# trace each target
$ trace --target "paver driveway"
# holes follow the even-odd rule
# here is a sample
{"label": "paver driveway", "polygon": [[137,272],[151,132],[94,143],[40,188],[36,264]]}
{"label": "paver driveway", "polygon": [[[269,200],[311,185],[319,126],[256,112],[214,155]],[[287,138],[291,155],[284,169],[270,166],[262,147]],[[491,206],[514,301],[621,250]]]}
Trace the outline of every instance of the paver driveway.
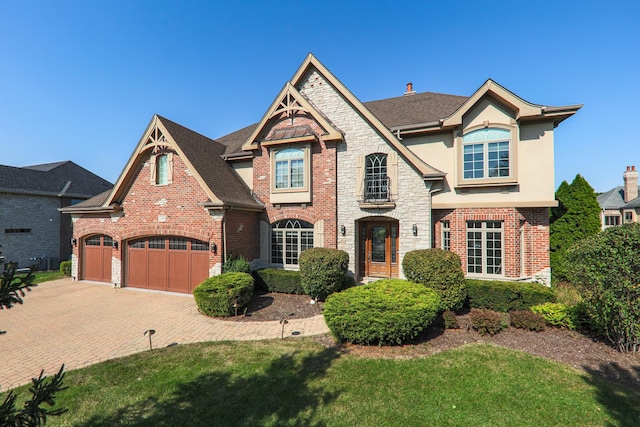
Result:
{"label": "paver driveway", "polygon": [[[0,337],[0,387],[4,390],[26,383],[44,368],[46,374],[54,374],[63,363],[70,370],[106,360],[148,350],[149,342],[143,331],[154,328],[153,343],[154,349],[175,343],[180,344],[206,341],[281,338],[282,326],[277,322],[239,322],[215,320],[201,315],[191,295],[148,292],[131,289],[116,289],[106,285],[63,279],[40,284],[25,296],[23,305],[17,305],[9,310],[0,310],[0,330],[8,332]],[[329,332],[321,315],[313,318],[290,320],[285,329],[285,336],[290,336],[294,330],[305,336]]]}

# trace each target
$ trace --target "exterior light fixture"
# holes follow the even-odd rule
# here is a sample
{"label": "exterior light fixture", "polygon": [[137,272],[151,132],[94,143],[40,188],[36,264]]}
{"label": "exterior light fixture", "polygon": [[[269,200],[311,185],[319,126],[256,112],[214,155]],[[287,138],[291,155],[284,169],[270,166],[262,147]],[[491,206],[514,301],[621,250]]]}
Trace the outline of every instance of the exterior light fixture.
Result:
{"label": "exterior light fixture", "polygon": [[115,248],[117,250],[119,246],[118,241],[114,240],[112,244],[113,248]]}
{"label": "exterior light fixture", "polygon": [[211,251],[214,255],[217,254],[217,246],[214,242],[211,246]]}
{"label": "exterior light fixture", "polygon": [[76,238],[72,238],[71,241],[71,245],[75,247],[76,245],[77,247],[77,240]]}
{"label": "exterior light fixture", "polygon": [[413,224],[412,227],[413,235],[416,236],[417,236],[418,232],[417,224]]}
{"label": "exterior light fixture", "polygon": [[342,237],[343,236],[347,235],[346,234],[346,229],[345,225],[341,225],[340,229]]}
{"label": "exterior light fixture", "polygon": [[144,336],[148,336],[149,340],[149,345],[151,351],[152,349],[152,335],[154,335],[156,331],[153,329],[149,329],[144,332]]}

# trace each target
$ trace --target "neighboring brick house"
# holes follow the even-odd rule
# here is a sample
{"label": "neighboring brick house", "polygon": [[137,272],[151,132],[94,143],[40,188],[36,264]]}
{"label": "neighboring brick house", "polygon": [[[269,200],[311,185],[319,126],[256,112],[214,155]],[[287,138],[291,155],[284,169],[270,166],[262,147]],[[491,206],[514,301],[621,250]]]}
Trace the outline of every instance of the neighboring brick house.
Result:
{"label": "neighboring brick house", "polygon": [[635,166],[627,166],[626,170],[623,174],[624,185],[616,187],[604,193],[598,195],[597,199],[601,209],[601,225],[603,230],[610,227],[619,225],[624,223],[639,222],[640,208],[640,197],[638,197],[638,172]]}
{"label": "neighboring brick house", "polygon": [[225,258],[231,254],[247,257],[254,267],[269,266],[297,268],[299,252],[315,246],[344,249],[350,256],[349,271],[357,277],[403,277],[401,262],[407,251],[440,246],[458,253],[468,276],[526,280],[550,277],[548,208],[554,206],[553,129],[582,106],[549,107],[528,103],[489,79],[470,97],[414,92],[410,84],[402,97],[362,103],[311,54],[280,93],[259,122],[214,141],[155,115],[111,193],[62,210],[72,214],[77,245],[74,249],[74,276],[128,286],[188,292],[203,278],[220,272]]}
{"label": "neighboring brick house", "polygon": [[70,259],[72,231],[71,222],[68,216],[60,214],[58,209],[80,202],[112,188],[112,184],[70,161],[23,167],[15,167],[0,165],[0,242],[2,255],[7,263],[17,263],[18,267],[28,267],[35,263],[40,269],[57,269],[60,260]]}

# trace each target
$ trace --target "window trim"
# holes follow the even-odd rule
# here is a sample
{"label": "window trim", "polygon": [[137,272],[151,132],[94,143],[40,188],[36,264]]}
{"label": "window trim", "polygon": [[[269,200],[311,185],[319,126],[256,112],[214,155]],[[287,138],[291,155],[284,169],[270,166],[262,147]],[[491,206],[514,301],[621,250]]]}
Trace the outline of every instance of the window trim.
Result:
{"label": "window trim", "polygon": [[[269,261],[271,265],[281,266],[288,269],[299,269],[299,259],[301,251],[314,247],[315,237],[315,228],[313,224],[303,220],[292,218],[277,221],[270,225],[270,240]],[[298,263],[288,263],[287,252],[287,233],[293,233],[297,234],[297,253],[296,258]],[[280,250],[279,258],[282,262],[274,261],[274,239],[276,231],[281,233]],[[302,232],[310,233],[310,236],[307,234],[305,239],[311,239],[310,245],[307,244],[305,249],[301,250],[303,238]],[[300,226],[296,228],[296,222]]]}
{"label": "window trim", "polygon": [[[465,245],[466,275],[470,277],[500,278],[505,277],[505,263],[506,259],[505,246],[505,222],[502,220],[482,220],[478,221],[474,220],[467,220],[465,224]],[[501,248],[500,249],[501,254],[500,258],[501,264],[501,272],[498,274],[487,273],[487,233],[495,231],[493,230],[499,230],[501,234],[500,239]],[[479,273],[469,271],[469,232],[481,232],[481,267],[482,271]],[[489,223],[500,223],[500,228],[488,228],[486,224]],[[475,223],[478,222],[483,225],[479,228],[469,228],[469,223]]]}
{"label": "window trim", "polygon": [[[467,128],[462,131],[457,132],[454,143],[458,146],[456,151],[458,158],[456,163],[457,167],[457,180],[456,187],[493,186],[499,186],[507,184],[517,184],[518,180],[517,155],[517,149],[519,138],[519,127],[500,123],[493,123],[487,122],[484,124]],[[464,146],[463,137],[471,133],[482,129],[496,129],[505,130],[510,132],[509,148],[509,177],[489,177],[464,179]],[[484,170],[487,171],[488,155],[487,141],[483,143],[484,156],[483,161]]]}
{"label": "window trim", "polygon": [[[270,173],[270,200],[272,204],[281,203],[311,203],[312,176],[311,157],[311,144],[295,144],[293,145],[279,145],[269,149]],[[276,154],[287,149],[298,149],[303,151],[303,175],[304,183],[301,188],[276,188]]]}
{"label": "window trim", "polygon": [[[621,215],[617,214],[608,214],[610,215],[605,214],[604,217],[604,227],[613,227],[621,225],[621,219],[622,221]],[[611,219],[614,219],[614,221],[608,221]],[[608,223],[613,222],[613,224]]]}
{"label": "window trim", "polygon": [[448,251],[451,251],[451,235],[450,220],[441,220],[441,248]]}

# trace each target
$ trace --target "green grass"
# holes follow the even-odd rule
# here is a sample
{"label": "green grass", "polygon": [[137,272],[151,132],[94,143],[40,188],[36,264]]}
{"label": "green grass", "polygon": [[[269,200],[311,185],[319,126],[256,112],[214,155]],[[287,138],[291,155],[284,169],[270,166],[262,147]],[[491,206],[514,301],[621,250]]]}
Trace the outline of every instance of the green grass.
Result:
{"label": "green grass", "polygon": [[36,277],[33,282],[35,284],[43,283],[43,282],[61,279],[65,277],[64,274],[58,271],[38,271],[34,273]]}
{"label": "green grass", "polygon": [[610,383],[558,364],[523,353],[488,345],[470,345],[422,359],[402,360],[372,359],[346,355],[332,349],[325,349],[310,339],[255,342],[207,343],[161,349],[103,363],[68,373],[64,383],[70,388],[59,395],[58,403],[70,410],[64,416],[50,419],[50,425],[61,426],[213,426],[237,425],[256,426],[303,425],[350,426],[405,426],[409,425],[478,426],[571,426],[638,425],[640,421],[640,394],[638,390]]}

